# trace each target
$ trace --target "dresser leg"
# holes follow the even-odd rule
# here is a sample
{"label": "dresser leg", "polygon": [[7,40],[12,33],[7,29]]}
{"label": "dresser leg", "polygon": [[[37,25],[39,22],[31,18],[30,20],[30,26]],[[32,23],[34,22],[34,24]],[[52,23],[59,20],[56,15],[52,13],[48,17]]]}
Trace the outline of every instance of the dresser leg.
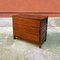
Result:
{"label": "dresser leg", "polygon": [[41,44],[39,44],[39,48],[41,48]]}
{"label": "dresser leg", "polygon": [[47,27],[46,29],[45,40],[44,41],[48,40],[47,39]]}
{"label": "dresser leg", "polygon": [[47,31],[45,35],[45,40],[44,41],[48,40],[47,39]]}
{"label": "dresser leg", "polygon": [[41,46],[38,47],[41,48]]}
{"label": "dresser leg", "polygon": [[45,40],[43,41],[46,41],[46,37]]}
{"label": "dresser leg", "polygon": [[13,36],[14,39],[17,39],[15,38],[17,37]]}

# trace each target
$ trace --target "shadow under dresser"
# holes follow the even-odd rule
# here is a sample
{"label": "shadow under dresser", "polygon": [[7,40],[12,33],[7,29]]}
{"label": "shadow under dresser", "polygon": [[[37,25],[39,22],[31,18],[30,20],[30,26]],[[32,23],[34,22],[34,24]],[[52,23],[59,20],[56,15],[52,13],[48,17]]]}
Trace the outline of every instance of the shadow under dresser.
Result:
{"label": "shadow under dresser", "polygon": [[43,42],[44,43],[45,40],[46,42],[47,31],[47,27],[48,17],[47,16],[35,15],[14,15],[13,18],[13,31],[14,39],[17,37],[23,40],[25,40],[29,42],[34,43],[39,45],[40,48]]}

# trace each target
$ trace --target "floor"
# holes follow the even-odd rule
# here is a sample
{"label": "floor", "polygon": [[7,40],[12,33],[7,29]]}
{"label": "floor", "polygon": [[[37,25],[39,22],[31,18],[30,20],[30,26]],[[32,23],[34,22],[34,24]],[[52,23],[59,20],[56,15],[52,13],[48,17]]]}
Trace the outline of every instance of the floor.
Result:
{"label": "floor", "polygon": [[[38,46],[37,45],[34,45],[30,43],[27,43],[26,41],[18,40],[16,38],[15,40],[13,39],[12,27],[0,27],[0,47],[1,49],[0,49],[0,53],[1,55],[0,55],[0,60],[24,60],[25,53],[28,52],[30,50],[34,49],[34,48],[38,48]],[[55,28],[48,28],[47,41],[42,45],[42,49],[48,50],[49,51],[53,52],[54,54],[56,54],[60,56],[60,28],[56,27]],[[8,56],[8,57],[7,56]],[[6,57],[7,57],[7,58]]]}

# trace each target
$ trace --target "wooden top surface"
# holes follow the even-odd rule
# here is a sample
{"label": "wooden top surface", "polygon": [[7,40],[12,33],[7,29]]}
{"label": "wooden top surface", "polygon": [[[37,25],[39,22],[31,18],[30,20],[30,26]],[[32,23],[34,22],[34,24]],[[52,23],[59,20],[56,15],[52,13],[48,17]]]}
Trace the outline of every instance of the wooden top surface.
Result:
{"label": "wooden top surface", "polygon": [[39,19],[37,20],[42,19],[48,18],[46,17],[48,16],[44,16],[33,14],[35,15],[31,15],[27,14],[29,15],[14,15],[14,17],[26,18],[31,19]]}

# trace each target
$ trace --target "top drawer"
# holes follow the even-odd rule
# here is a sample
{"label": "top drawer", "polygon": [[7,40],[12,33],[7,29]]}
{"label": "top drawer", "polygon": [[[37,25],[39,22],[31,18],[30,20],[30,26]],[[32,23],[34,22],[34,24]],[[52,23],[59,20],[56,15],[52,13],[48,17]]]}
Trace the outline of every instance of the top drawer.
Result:
{"label": "top drawer", "polygon": [[18,17],[14,16],[16,17],[13,17],[13,23],[24,25],[31,27],[40,27],[40,21],[32,19],[24,18]]}

